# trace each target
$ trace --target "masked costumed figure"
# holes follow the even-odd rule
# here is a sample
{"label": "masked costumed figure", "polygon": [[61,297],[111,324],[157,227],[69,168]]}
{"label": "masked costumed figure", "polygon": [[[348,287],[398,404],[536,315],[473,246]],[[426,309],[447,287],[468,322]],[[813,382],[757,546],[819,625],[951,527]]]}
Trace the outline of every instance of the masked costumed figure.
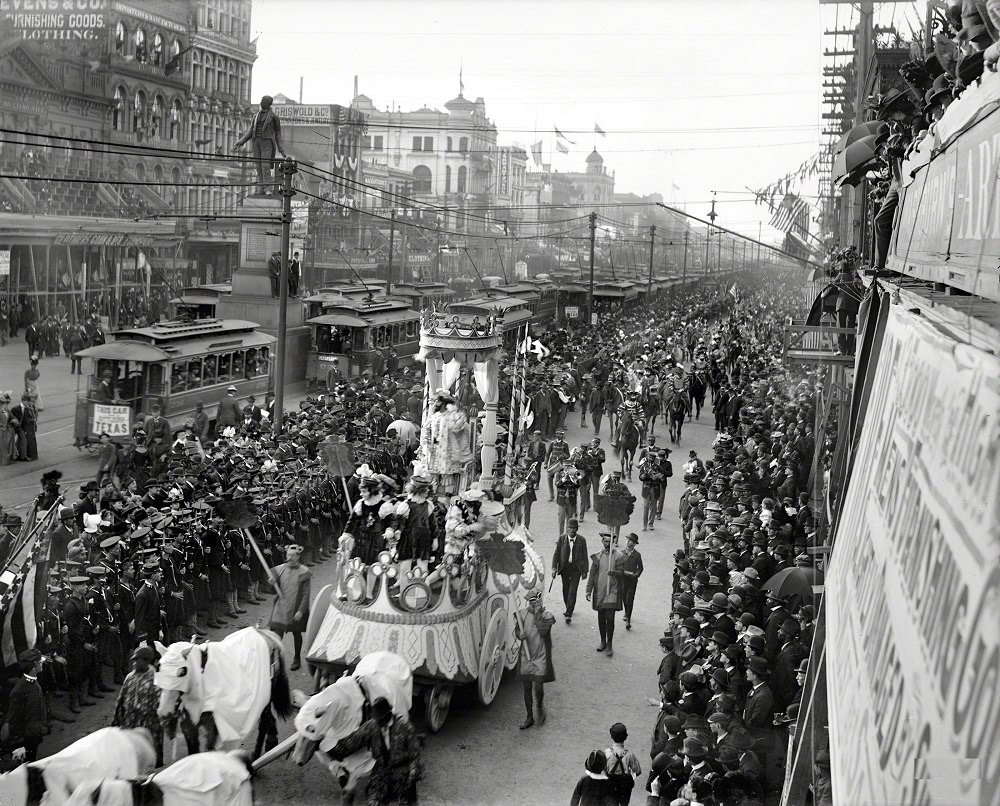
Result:
{"label": "masked costumed figure", "polygon": [[457,493],[459,477],[473,457],[469,437],[469,419],[449,393],[439,389],[431,400],[431,410],[421,432],[421,457],[432,480],[438,483],[441,492]]}

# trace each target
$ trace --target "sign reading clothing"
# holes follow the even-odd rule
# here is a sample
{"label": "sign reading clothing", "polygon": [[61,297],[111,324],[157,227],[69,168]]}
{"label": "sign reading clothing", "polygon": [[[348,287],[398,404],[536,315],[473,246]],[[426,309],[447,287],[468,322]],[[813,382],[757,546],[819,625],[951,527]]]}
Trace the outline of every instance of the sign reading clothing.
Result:
{"label": "sign reading clothing", "polygon": [[109,0],[0,0],[0,31],[15,31],[23,39],[47,41],[95,41],[104,37],[108,22]]}
{"label": "sign reading clothing", "polygon": [[826,586],[828,628],[827,647],[832,775],[838,802],[856,804],[996,804],[1000,795],[1000,491],[1000,366],[993,356],[946,337],[918,317],[892,307],[853,475],[847,490]]}
{"label": "sign reading clothing", "polygon": [[509,195],[510,189],[510,150],[506,148],[500,148],[498,154],[498,164],[497,193],[500,195]]}
{"label": "sign reading clothing", "polygon": [[105,433],[112,437],[127,437],[131,432],[131,409],[127,406],[94,404],[91,425],[91,432],[95,436]]}

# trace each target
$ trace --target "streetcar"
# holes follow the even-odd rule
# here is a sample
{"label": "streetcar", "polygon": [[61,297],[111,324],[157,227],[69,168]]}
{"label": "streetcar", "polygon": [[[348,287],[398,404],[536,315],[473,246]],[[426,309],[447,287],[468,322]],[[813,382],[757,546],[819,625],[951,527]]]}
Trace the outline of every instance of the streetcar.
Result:
{"label": "streetcar", "polygon": [[503,343],[507,350],[515,350],[519,339],[519,333],[522,326],[532,323],[534,318],[529,300],[500,293],[492,290],[481,295],[452,303],[447,307],[450,313],[466,317],[478,317],[483,323],[492,315],[503,316]]}
{"label": "streetcar", "polygon": [[409,300],[412,308],[417,311],[421,311],[427,308],[434,308],[442,311],[455,297],[455,293],[445,283],[421,282],[399,283],[392,286],[391,296]]}
{"label": "streetcar", "polygon": [[310,328],[310,348],[307,358],[306,383],[326,384],[329,373],[336,363],[344,377],[354,377],[371,368],[375,352],[394,348],[401,366],[411,365],[418,350],[420,313],[414,310],[406,300],[372,296],[358,300],[328,297],[309,310],[315,314],[306,321]]}
{"label": "streetcar", "polygon": [[170,319],[186,319],[191,320],[216,318],[218,300],[220,296],[230,294],[232,290],[232,285],[227,283],[221,283],[187,287],[182,290],[180,296],[169,301]]}
{"label": "streetcar", "polygon": [[[94,446],[104,431],[116,440],[129,437],[138,414],[149,412],[152,405],[157,404],[176,432],[193,413],[197,403],[202,403],[206,414],[213,420],[219,403],[229,386],[235,386],[240,399],[252,394],[262,401],[269,388],[272,352],[276,337],[258,331],[256,323],[243,320],[198,319],[161,322],[148,327],[125,329],[114,332],[114,340],[82,350],[76,355],[93,359],[92,373],[77,401],[74,437],[77,448]],[[105,384],[105,372],[111,375]]]}

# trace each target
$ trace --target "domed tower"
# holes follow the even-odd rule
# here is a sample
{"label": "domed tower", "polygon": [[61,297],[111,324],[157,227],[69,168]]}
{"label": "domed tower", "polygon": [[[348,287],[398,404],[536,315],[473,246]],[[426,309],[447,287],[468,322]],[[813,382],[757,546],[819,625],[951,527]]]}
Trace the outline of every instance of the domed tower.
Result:
{"label": "domed tower", "polygon": [[586,171],[589,174],[603,175],[604,171],[603,165],[604,161],[600,154],[596,151],[596,147],[585,160],[587,166]]}

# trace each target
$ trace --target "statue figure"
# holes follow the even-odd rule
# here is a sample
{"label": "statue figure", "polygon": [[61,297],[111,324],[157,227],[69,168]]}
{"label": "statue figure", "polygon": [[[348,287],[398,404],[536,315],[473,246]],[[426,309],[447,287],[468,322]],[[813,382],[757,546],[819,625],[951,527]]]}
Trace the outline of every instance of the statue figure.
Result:
{"label": "statue figure", "polygon": [[431,410],[421,432],[420,455],[429,472],[439,484],[442,491],[453,494],[458,492],[457,481],[459,476],[473,457],[469,441],[469,420],[450,393],[439,389],[431,402]]}
{"label": "statue figure", "polygon": [[276,151],[283,157],[287,156],[282,145],[280,119],[271,109],[273,98],[265,94],[260,101],[260,109],[254,116],[248,131],[234,144],[233,151],[238,151],[246,142],[251,141],[256,167],[258,186],[258,195],[272,195],[274,187],[272,180],[272,169]]}

